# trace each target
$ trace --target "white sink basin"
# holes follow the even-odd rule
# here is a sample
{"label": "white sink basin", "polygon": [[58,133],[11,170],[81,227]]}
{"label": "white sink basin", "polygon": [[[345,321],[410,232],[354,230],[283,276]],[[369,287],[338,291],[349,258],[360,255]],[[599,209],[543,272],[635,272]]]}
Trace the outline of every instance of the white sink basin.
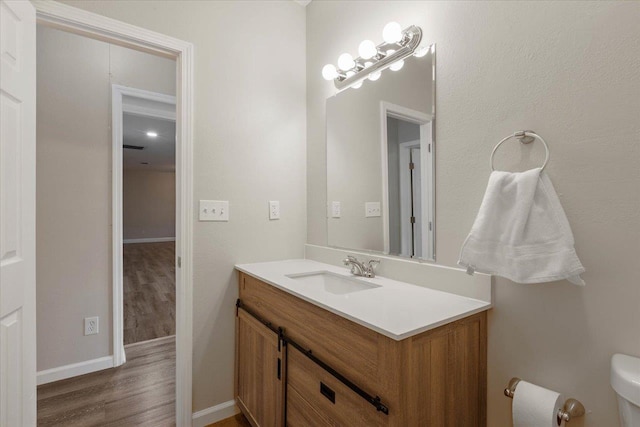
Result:
{"label": "white sink basin", "polygon": [[304,273],[287,275],[285,276],[313,287],[321,288],[328,293],[338,295],[342,295],[377,288],[381,286],[351,277],[347,277],[327,271],[321,271],[319,272]]}

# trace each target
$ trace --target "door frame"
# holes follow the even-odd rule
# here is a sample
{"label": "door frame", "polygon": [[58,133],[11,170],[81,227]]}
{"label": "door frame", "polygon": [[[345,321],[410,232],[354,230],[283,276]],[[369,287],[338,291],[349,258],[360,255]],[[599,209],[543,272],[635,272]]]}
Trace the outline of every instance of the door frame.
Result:
{"label": "door frame", "polygon": [[[167,120],[176,121],[176,97],[164,94],[120,85],[112,84],[111,98],[112,108],[112,223],[112,254],[113,334],[113,366],[118,367],[126,362],[123,331],[124,325],[123,259],[123,187],[123,114],[128,113]],[[174,114],[172,114],[163,109],[127,105],[123,100],[124,96],[166,104],[173,105]],[[176,203],[176,211],[180,208]]]}
{"label": "door frame", "polygon": [[423,189],[429,189],[431,197],[422,197],[422,203],[423,215],[428,223],[425,225],[427,241],[422,247],[427,249],[420,260],[435,261],[435,187],[435,128],[433,124],[434,115],[421,112],[385,101],[380,101],[381,157],[382,201],[384,254],[390,254],[389,207],[388,155],[387,116],[420,125],[420,140],[421,154],[426,160],[421,168],[421,184]]}
{"label": "door frame", "polygon": [[44,25],[98,40],[176,60],[176,113],[176,308],[176,425],[188,427],[192,425],[192,376],[193,320],[192,316],[193,298],[193,262],[192,258],[193,244],[193,144],[194,52],[193,44],[149,30],[56,2],[43,0],[32,0],[36,12],[37,24]]}

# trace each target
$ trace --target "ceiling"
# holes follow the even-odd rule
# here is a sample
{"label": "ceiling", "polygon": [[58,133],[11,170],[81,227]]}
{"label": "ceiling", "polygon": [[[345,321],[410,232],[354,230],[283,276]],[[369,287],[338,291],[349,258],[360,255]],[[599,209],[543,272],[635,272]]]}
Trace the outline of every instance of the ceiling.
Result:
{"label": "ceiling", "polygon": [[[175,171],[175,151],[176,129],[175,121],[139,115],[123,113],[123,145],[131,145],[145,147],[141,150],[129,149],[123,149],[123,169]],[[156,132],[158,136],[153,138],[146,135],[150,131]]]}

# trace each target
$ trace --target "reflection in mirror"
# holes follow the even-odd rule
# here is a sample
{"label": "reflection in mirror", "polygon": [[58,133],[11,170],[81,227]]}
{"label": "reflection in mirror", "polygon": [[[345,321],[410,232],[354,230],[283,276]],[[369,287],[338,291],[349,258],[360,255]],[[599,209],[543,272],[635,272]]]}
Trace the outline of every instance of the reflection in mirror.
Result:
{"label": "reflection in mirror", "polygon": [[403,69],[396,71],[386,70],[377,81],[366,81],[360,89],[348,89],[327,100],[327,171],[328,245],[336,247],[369,251],[434,261],[434,134],[435,44],[426,56],[405,58]]}

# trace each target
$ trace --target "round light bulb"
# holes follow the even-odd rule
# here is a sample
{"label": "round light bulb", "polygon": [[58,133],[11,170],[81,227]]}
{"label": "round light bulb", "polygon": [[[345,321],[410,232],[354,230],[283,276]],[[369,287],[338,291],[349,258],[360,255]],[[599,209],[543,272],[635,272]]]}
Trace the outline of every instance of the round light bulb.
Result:
{"label": "round light bulb", "polygon": [[383,30],[383,40],[387,43],[397,43],[402,40],[402,29],[400,25],[396,22],[390,22],[386,24]]}
{"label": "round light bulb", "polygon": [[424,46],[420,48],[419,48],[415,51],[413,55],[418,58],[424,57],[428,52],[429,52],[430,48],[429,46]]}
{"label": "round light bulb", "polygon": [[376,71],[374,72],[369,74],[368,78],[370,79],[368,80],[374,81],[378,80],[381,76],[381,72],[380,71]]}
{"label": "round light bulb", "polygon": [[338,75],[336,68],[333,64],[328,64],[323,67],[322,71],[322,75],[324,79],[329,81],[335,79]]}
{"label": "round light bulb", "polygon": [[351,69],[355,66],[355,62],[352,56],[348,53],[344,53],[338,57],[338,66],[341,70],[346,71]]}
{"label": "round light bulb", "polygon": [[377,50],[376,46],[374,42],[370,40],[364,40],[364,41],[360,43],[358,51],[361,58],[364,59],[369,59],[373,57],[377,54]]}
{"label": "round light bulb", "polygon": [[361,87],[363,83],[364,82],[360,81],[356,83],[351,86],[353,89],[357,89]]}
{"label": "round light bulb", "polygon": [[389,68],[393,71],[397,71],[403,68],[404,64],[404,60],[403,60],[393,63]]}

